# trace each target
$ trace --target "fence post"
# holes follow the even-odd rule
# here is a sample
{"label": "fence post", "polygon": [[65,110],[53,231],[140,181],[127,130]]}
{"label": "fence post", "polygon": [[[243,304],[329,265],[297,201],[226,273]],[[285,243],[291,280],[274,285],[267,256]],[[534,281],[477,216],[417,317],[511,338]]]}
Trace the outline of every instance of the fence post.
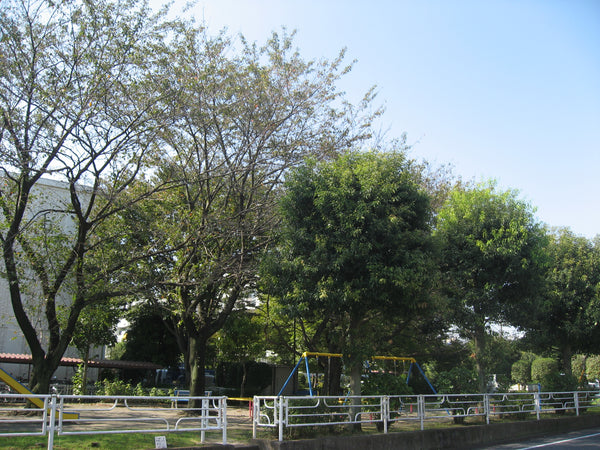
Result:
{"label": "fence post", "polygon": [[278,437],[279,441],[283,441],[283,436],[284,420],[283,415],[284,417],[284,400],[286,403],[286,408],[287,406],[287,398],[285,397],[278,397],[278,403],[279,401],[278,408],[279,412],[278,417],[279,415],[278,432],[279,430]]}
{"label": "fence post", "polygon": [[424,397],[421,393],[418,397],[418,413],[420,420],[420,428],[422,432],[424,430],[424,426],[425,406],[425,402]]}
{"label": "fence post", "polygon": [[579,416],[579,397],[578,392],[574,392],[574,403],[576,412],[576,416]]}
{"label": "fence post", "polygon": [[486,393],[485,395],[484,393],[484,408],[486,419],[486,424],[488,424],[489,426],[490,420],[490,398],[489,400],[490,394]]}
{"label": "fence post", "polygon": [[260,401],[257,397],[258,396],[254,396],[253,403],[253,412],[252,416],[253,426],[253,439],[256,439],[257,431],[257,417],[259,413]]}
{"label": "fence post", "polygon": [[226,397],[222,397],[219,402],[219,404],[221,411],[223,415],[222,427],[222,441],[223,445],[227,445],[227,399]]}
{"label": "fence post", "polygon": [[382,403],[381,408],[381,417],[383,421],[383,426],[384,434],[387,434],[388,430],[388,420],[390,417],[390,403],[389,396],[386,395],[381,398]]}
{"label": "fence post", "polygon": [[[48,450],[53,450],[53,445],[55,429],[56,412],[57,398],[56,394],[52,394],[51,399],[48,435]],[[45,408],[47,404],[45,401]]]}
{"label": "fence post", "polygon": [[201,443],[205,443],[205,431],[207,427],[207,418],[208,400],[205,398],[202,399],[201,408]]}
{"label": "fence post", "polygon": [[536,412],[536,416],[537,420],[540,420],[541,402],[540,394],[539,391],[535,391],[537,392],[534,392],[534,400]]}

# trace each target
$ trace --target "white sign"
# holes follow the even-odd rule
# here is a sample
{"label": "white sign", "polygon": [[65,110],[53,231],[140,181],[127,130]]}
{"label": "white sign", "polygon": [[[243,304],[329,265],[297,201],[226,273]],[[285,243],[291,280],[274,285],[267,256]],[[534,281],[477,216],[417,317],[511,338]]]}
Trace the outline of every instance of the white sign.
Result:
{"label": "white sign", "polygon": [[163,448],[167,448],[167,445],[166,436],[156,436],[155,439],[155,447],[156,449]]}

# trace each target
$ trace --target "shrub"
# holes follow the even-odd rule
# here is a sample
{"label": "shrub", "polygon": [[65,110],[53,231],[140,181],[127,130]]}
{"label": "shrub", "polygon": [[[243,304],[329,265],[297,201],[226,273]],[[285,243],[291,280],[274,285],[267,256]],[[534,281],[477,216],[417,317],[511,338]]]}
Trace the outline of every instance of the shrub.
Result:
{"label": "shrub", "polygon": [[551,358],[537,358],[532,362],[531,369],[531,380],[537,383],[542,383],[545,377],[558,372],[558,362]]}
{"label": "shrub", "polygon": [[531,362],[523,359],[517,361],[512,365],[511,370],[511,376],[514,382],[523,385],[527,384],[531,379]]}
{"label": "shrub", "polygon": [[595,355],[593,356],[589,356],[586,361],[586,370],[587,376],[589,380],[593,380],[600,379],[600,355]]}
{"label": "shrub", "polygon": [[581,354],[577,354],[572,357],[571,362],[571,370],[577,381],[577,385],[582,387],[587,386],[586,367],[586,356]]}
{"label": "shrub", "polygon": [[437,387],[437,391],[441,393],[473,393],[478,391],[477,378],[475,372],[463,367],[455,367],[451,369],[452,370],[439,372],[435,380],[435,384]]}

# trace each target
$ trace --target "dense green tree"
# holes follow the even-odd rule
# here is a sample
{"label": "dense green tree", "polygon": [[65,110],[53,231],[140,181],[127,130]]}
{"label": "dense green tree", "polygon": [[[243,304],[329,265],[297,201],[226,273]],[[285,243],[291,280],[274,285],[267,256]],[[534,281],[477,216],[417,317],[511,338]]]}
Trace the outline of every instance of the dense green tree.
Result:
{"label": "dense green tree", "polygon": [[[430,211],[428,197],[416,183],[411,164],[402,152],[349,152],[332,162],[324,163],[310,162],[295,171],[289,176],[281,205],[283,220],[281,239],[265,263],[265,279],[270,282],[269,291],[280,299],[290,316],[312,324],[315,335],[320,333],[329,352],[346,354],[345,364],[352,367],[353,379],[359,378],[363,360],[373,355],[380,346],[376,331],[386,326],[392,317],[415,314],[428,307],[430,283],[435,272],[429,227]],[[354,392],[360,394],[360,383],[355,382]]]}
{"label": "dense green tree", "polygon": [[[157,106],[161,93],[155,89],[160,84],[152,65],[160,51],[165,33],[159,18],[150,14],[146,5],[135,0],[86,2],[33,0],[29,1],[7,0],[0,5],[0,178],[0,241],[2,245],[2,271],[8,283],[13,312],[32,353],[31,389],[38,393],[48,392],[50,380],[71,340],[82,311],[122,293],[131,286],[115,283],[114,273],[122,268],[129,255],[121,254],[116,230],[100,239],[96,232],[117,209],[114,202],[143,168],[144,158],[164,116]],[[59,188],[44,180],[45,175],[63,183]]]}
{"label": "dense green tree", "polygon": [[531,207],[518,199],[515,191],[499,192],[492,183],[465,189],[456,189],[437,215],[436,234],[442,249],[441,264],[442,276],[441,289],[450,302],[448,317],[458,333],[472,342],[481,392],[486,389],[487,369],[484,356],[489,338],[490,326],[495,323],[515,323],[515,319],[527,314],[540,286],[544,236],[543,231],[534,218]]}
{"label": "dense green tree", "polygon": [[551,234],[547,249],[549,267],[546,276],[546,288],[531,317],[530,330],[526,338],[538,349],[556,348],[560,359],[562,372],[571,374],[571,357],[576,352],[594,352],[600,342],[600,331],[597,320],[597,307],[599,299],[600,273],[600,249],[591,241],[583,237],[577,236],[567,229],[561,229]]}

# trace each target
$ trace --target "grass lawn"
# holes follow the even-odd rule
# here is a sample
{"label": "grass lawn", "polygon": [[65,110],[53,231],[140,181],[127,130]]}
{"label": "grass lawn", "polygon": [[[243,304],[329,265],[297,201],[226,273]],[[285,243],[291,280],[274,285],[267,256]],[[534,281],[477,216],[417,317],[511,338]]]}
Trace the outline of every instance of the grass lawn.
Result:
{"label": "grass lawn", "polygon": [[[168,448],[200,446],[200,432],[183,432],[181,433],[143,433],[88,435],[68,436],[55,436],[53,448],[57,450],[102,449],[134,450],[155,448],[155,436],[166,436]],[[34,437],[28,436],[26,437],[0,437],[0,449],[14,450],[47,448],[47,436]],[[251,431],[241,430],[228,430],[228,443],[242,443],[247,442],[252,438]],[[206,441],[212,443],[222,443],[222,434],[218,432],[206,432]]]}

